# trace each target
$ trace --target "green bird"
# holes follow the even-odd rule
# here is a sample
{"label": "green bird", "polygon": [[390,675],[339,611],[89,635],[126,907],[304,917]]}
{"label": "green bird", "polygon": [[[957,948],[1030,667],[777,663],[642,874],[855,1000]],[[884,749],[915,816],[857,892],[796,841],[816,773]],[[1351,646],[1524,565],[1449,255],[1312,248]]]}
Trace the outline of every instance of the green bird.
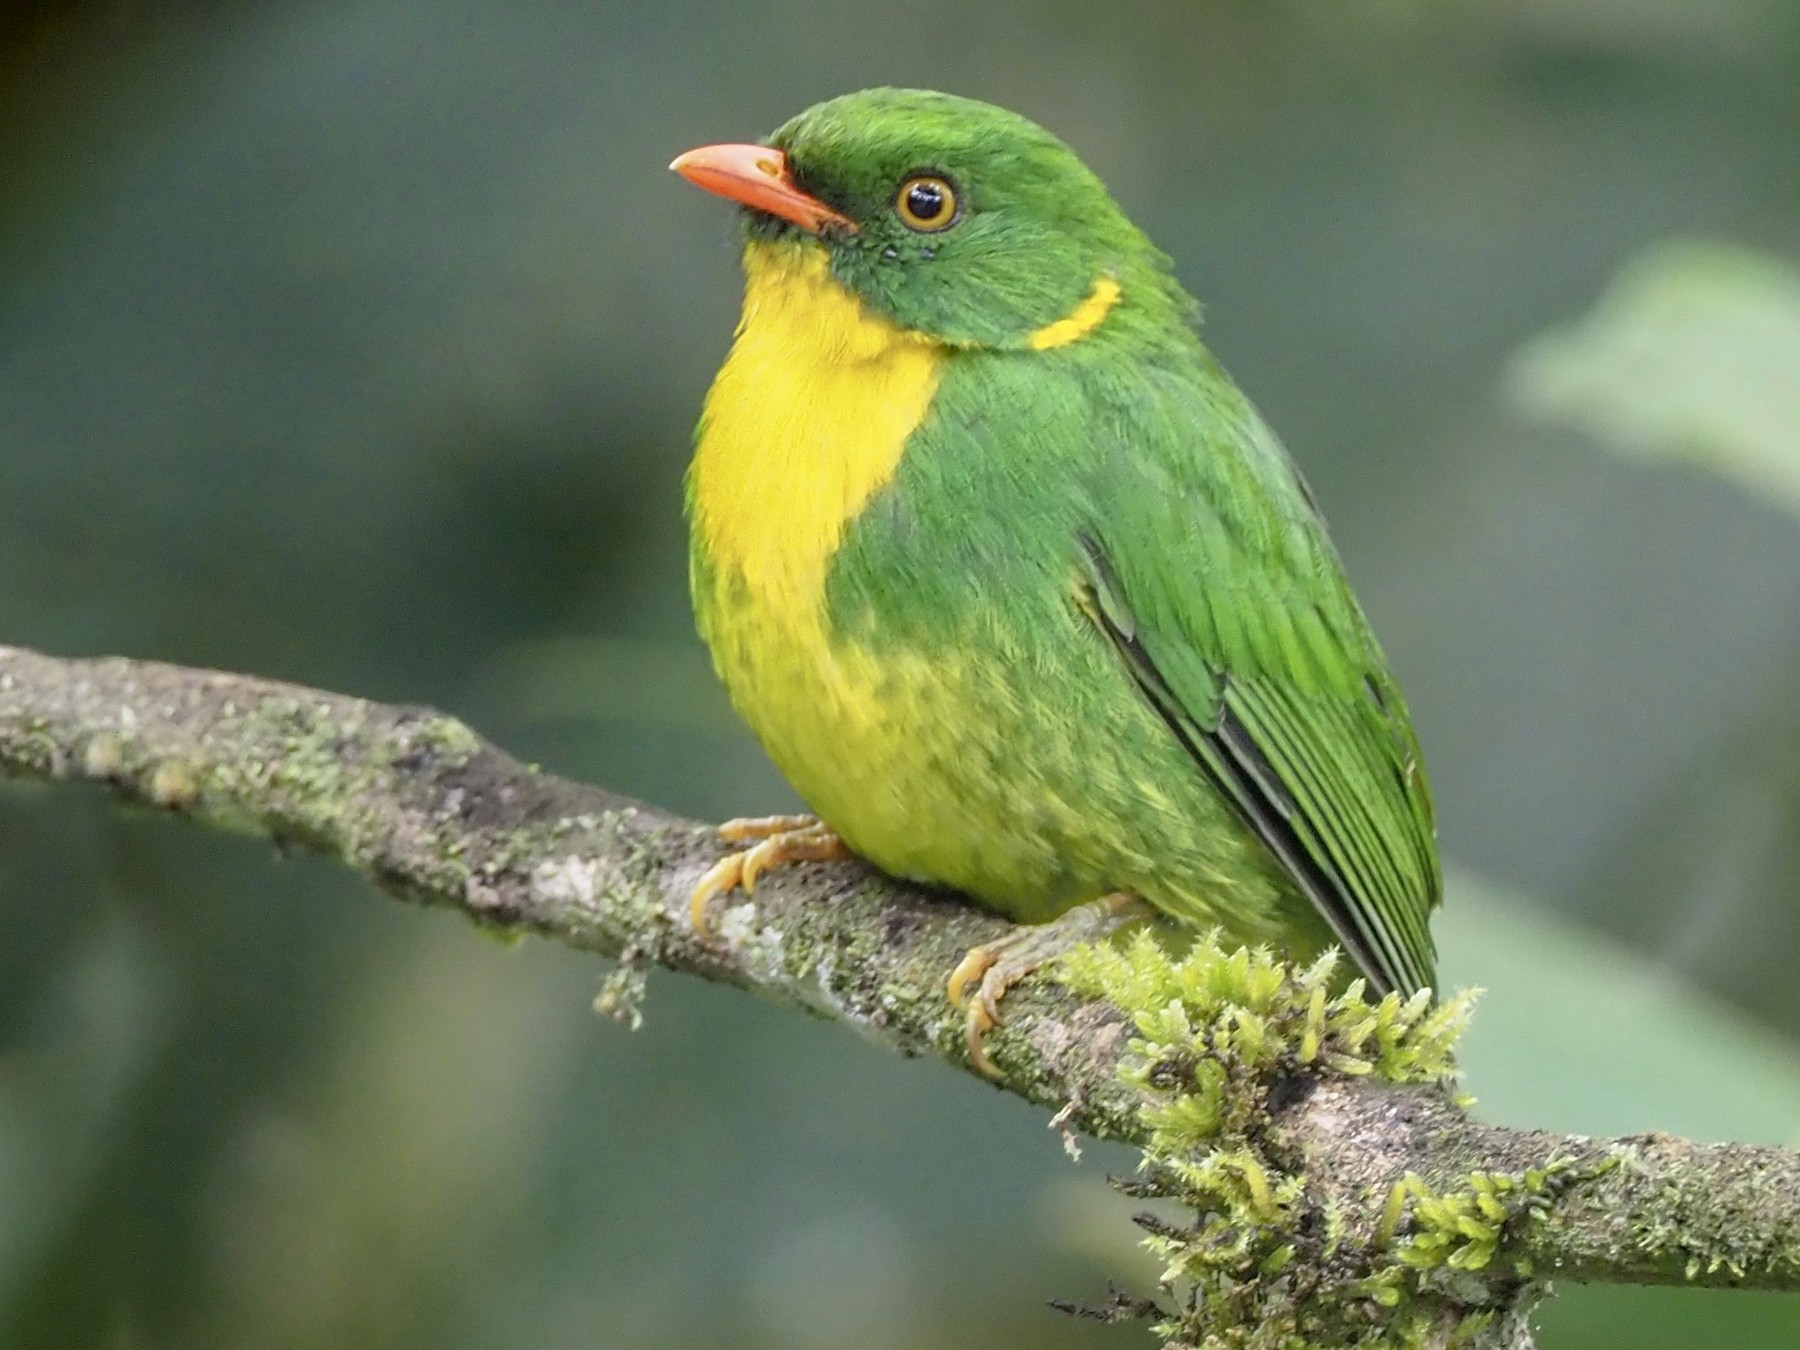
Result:
{"label": "green bird", "polygon": [[688,479],[692,595],[700,630],[734,705],[815,816],[731,821],[721,833],[740,844],[695,890],[694,921],[704,933],[708,902],[781,862],[860,856],[892,875],[951,886],[1025,927],[971,952],[949,979],[978,1067],[1004,991],[1059,950],[1151,913],[1308,958],[1338,943],[1376,992],[1430,987],[1435,957],[1427,919],[1442,895],[1429,787],[1405,703],[1347,581],[1311,495],[1283,447],[1198,338],[1198,310],[1157,250],[1068,146],[1020,115],[932,91],[874,89],[817,104],[756,145],[712,145],[681,155],[671,168],[742,207],[746,299],[730,353],[706,399]]}

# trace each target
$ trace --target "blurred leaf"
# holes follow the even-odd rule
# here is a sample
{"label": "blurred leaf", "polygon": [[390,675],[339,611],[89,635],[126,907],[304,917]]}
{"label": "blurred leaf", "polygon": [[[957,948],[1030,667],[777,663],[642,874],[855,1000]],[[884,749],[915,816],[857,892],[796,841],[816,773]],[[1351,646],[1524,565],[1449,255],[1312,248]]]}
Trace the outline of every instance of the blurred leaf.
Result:
{"label": "blurred leaf", "polygon": [[1701,1139],[1800,1144],[1800,1048],[1611,940],[1484,881],[1460,873],[1452,877],[1447,905],[1435,922],[1447,985],[1475,984],[1487,989],[1465,1043],[1466,1082],[1487,1118],[1579,1133],[1633,1133],[1658,1129]]}
{"label": "blurred leaf", "polygon": [[1626,266],[1588,317],[1538,336],[1517,354],[1507,375],[1508,392],[1517,405],[1536,417],[1581,431],[1623,455],[1699,463],[1800,514],[1800,270],[1784,261],[1726,245],[1674,240],[1652,247]]}

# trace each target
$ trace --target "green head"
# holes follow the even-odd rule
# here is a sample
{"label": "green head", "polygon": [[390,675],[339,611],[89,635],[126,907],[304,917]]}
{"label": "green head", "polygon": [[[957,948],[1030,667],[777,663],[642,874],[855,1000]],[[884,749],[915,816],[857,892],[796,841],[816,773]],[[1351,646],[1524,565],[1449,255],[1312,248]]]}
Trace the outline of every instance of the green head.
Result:
{"label": "green head", "polygon": [[743,203],[749,237],[774,245],[827,250],[833,275],[872,308],[906,327],[958,344],[1017,347],[1073,312],[1107,280],[1117,284],[1122,310],[1184,322],[1192,308],[1168,274],[1166,259],[1122,213],[1099,180],[1064,143],[1025,118],[989,104],[930,91],[882,88],[846,95],[814,106],[786,123],[761,146],[711,146],[683,155],[672,167],[702,186]]}

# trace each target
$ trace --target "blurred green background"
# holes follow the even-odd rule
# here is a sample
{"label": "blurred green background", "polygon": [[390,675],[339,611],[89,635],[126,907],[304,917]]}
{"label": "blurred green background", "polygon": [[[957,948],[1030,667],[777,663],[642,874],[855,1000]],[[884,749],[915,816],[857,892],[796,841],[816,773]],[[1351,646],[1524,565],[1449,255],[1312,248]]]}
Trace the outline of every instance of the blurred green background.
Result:
{"label": "blurred green background", "polygon": [[[1207,303],[1210,340],[1307,469],[1414,707],[1437,784],[1453,893],[1440,930],[1448,978],[1491,990],[1469,1046],[1470,1085],[1493,1118],[1596,1132],[1652,1129],[1800,1144],[1800,443],[1800,8],[1786,0],[1156,0],[1132,7],[1051,0],[794,0],[757,7],[676,0],[41,3],[0,12],[0,642],[219,665],[450,709],[523,756],[705,818],[780,808],[791,798],[718,695],[687,616],[679,488],[694,411],[726,344],[739,296],[730,214],[662,171],[688,145],[757,136],[814,99],[877,82],[933,85],[1019,107],[1074,143]],[[903,1062],[840,1031],[692,981],[656,976],[636,1035],[588,1012],[602,969],[545,943],[502,948],[450,917],[399,908],[328,866],[52,790],[0,789],[0,1345],[8,1347],[825,1347],[1144,1346],[1145,1331],[1078,1324],[1044,1307],[1146,1272],[1105,1174],[1131,1159],[1100,1147],[1072,1166],[1038,1113],[938,1066]],[[1795,1345],[1800,1298],[1566,1289],[1543,1314],[1545,1350]]]}

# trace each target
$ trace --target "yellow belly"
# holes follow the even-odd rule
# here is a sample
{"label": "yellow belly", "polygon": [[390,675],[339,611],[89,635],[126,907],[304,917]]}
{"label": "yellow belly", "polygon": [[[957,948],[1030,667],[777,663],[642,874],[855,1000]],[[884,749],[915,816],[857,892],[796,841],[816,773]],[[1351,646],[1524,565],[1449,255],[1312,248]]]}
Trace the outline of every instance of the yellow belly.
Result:
{"label": "yellow belly", "polygon": [[690,475],[689,498],[697,559],[694,601],[702,632],[734,704],[797,790],[856,845],[858,808],[868,777],[895,754],[894,681],[903,677],[904,658],[876,662],[830,631],[825,610],[825,580],[845,527],[892,476],[937,387],[943,349],[936,341],[872,315],[830,276],[824,251],[816,246],[750,244],[745,253],[745,307],[730,355],[707,398]]}

